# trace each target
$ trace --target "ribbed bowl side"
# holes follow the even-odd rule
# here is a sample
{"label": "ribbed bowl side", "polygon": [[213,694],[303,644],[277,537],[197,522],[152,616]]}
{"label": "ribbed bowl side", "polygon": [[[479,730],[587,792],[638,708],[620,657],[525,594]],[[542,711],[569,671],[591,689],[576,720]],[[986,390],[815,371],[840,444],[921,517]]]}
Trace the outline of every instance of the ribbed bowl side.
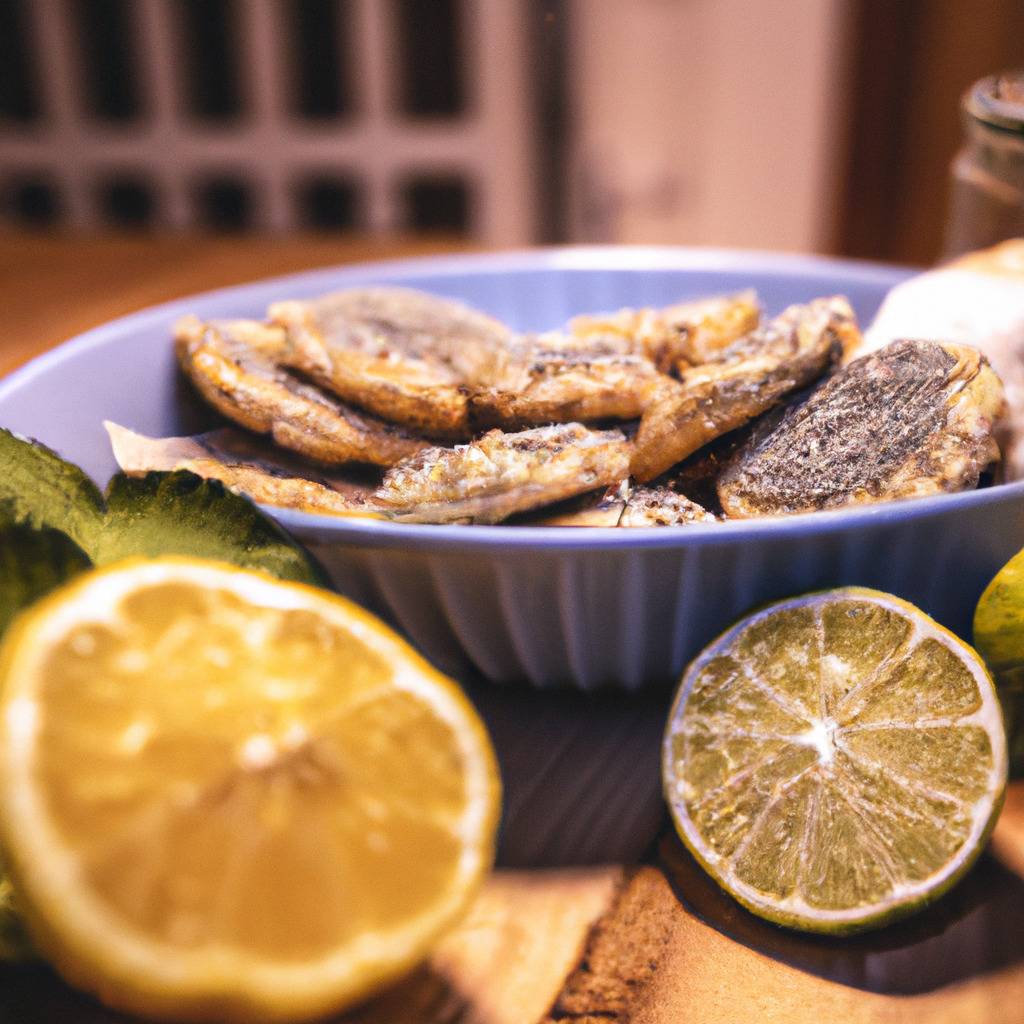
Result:
{"label": "ribbed bowl side", "polygon": [[830,532],[781,532],[777,537],[752,540],[723,536],[721,541],[689,545],[685,529],[679,529],[677,545],[654,548],[567,549],[529,548],[449,552],[357,547],[308,538],[339,590],[386,617],[443,670],[456,675],[473,673],[501,683],[528,682],[537,687],[636,691],[648,686],[666,688],[676,682],[689,659],[740,615],[765,602],[821,588],[857,584],[890,591],[918,605],[968,640],[973,610],[981,591],[1001,565],[1024,545],[1024,508],[1015,500],[920,519],[880,521],[878,525]]}

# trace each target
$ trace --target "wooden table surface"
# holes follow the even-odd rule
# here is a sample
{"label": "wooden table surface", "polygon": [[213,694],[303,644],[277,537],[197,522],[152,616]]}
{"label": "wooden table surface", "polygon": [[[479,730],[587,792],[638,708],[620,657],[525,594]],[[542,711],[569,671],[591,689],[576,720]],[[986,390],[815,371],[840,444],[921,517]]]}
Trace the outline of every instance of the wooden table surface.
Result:
{"label": "wooden table surface", "polygon": [[[665,712],[664,701],[617,700],[601,704],[575,697],[493,693],[470,687],[496,739],[507,791],[503,857],[511,863],[544,860],[544,850],[559,850],[559,861],[600,859],[601,845],[620,859],[646,849],[642,863],[497,870],[461,928],[444,940],[429,965],[343,1020],[348,1024],[529,1024],[570,1020],[578,1024],[784,1022],[788,1024],[883,1022],[1024,1022],[1024,783],[1013,785],[991,847],[961,886],[934,907],[903,924],[851,940],[811,939],[771,928],[740,909],[714,887],[665,830],[657,795],[656,738]],[[137,238],[89,240],[0,235],[0,374],[88,327],[143,306],[201,290],[316,266],[455,250],[457,243],[399,240],[388,242],[318,237],[288,240],[176,238],[156,241]],[[46,967],[0,966],[0,1021],[21,1024],[109,1024],[125,1020],[67,989]],[[575,799],[553,805],[536,796],[562,786]],[[622,843],[608,841],[619,824]]]}
{"label": "wooden table surface", "polygon": [[468,245],[449,239],[370,239],[316,235],[288,238],[171,236],[157,240],[144,236],[101,238],[0,233],[0,298],[4,316],[0,325],[0,375],[42,351],[91,327],[146,306],[214,288],[322,266],[468,250]]}

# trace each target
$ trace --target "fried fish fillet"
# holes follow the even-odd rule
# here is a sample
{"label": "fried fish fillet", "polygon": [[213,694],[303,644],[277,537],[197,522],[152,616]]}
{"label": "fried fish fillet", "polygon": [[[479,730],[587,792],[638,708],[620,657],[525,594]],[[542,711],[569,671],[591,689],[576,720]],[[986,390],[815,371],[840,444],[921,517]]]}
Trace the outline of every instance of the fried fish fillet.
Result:
{"label": "fried fish fillet", "polygon": [[980,349],[1003,382],[1009,410],[1000,427],[998,438],[1003,454],[1002,470],[1005,480],[1024,479],[1024,287],[1024,238],[1018,238],[963,257],[903,282],[890,291],[854,356],[865,355],[903,337],[935,338]]}
{"label": "fried fish fillet", "polygon": [[666,486],[651,487],[639,486],[632,489],[618,524],[622,528],[693,525],[697,523],[716,522],[716,517],[692,500]]}
{"label": "fried fish fillet", "polygon": [[498,372],[490,381],[478,376],[471,402],[471,419],[480,427],[496,426],[506,429],[568,421],[630,420],[640,416],[660,387],[664,375],[680,363],[688,365],[694,354],[714,351],[754,329],[761,314],[753,291],[737,295],[684,303],[663,309],[625,309],[609,315],[577,316],[565,329],[510,339],[504,361],[494,365]]}
{"label": "fried fish fillet", "polygon": [[394,520],[437,524],[458,521],[497,523],[516,513],[545,506],[622,481],[628,476],[629,445],[621,431],[593,431],[575,422],[512,433],[492,430],[471,444],[425,450],[389,470],[372,500]]}
{"label": "fried fish fillet", "polygon": [[641,482],[649,481],[717,437],[738,428],[779,403],[784,397],[817,379],[860,336],[848,301],[840,296],[815,300],[807,304],[791,306],[766,326],[738,340],[713,355],[709,361],[684,371],[680,382],[663,378],[658,392],[644,412],[636,439],[630,472]]}
{"label": "fried fish fillet", "polygon": [[976,486],[982,470],[999,456],[992,432],[1004,408],[1003,385],[979,351],[952,344],[902,340],[849,364],[817,388],[805,402],[788,410],[776,425],[754,435],[719,478],[718,491],[726,515],[740,518],[817,510],[966,489]]}
{"label": "fried fish fillet", "polygon": [[358,413],[279,365],[288,343],[282,328],[249,320],[202,322],[194,317],[185,317],[175,327],[176,354],[183,371],[204,398],[227,418],[257,433],[269,434],[277,444],[325,464],[339,464],[356,461],[388,466],[426,447],[429,443],[374,417]]}
{"label": "fried fish fillet", "polygon": [[733,342],[755,330],[760,322],[761,310],[755,291],[748,290],[735,294],[683,302],[661,309],[624,309],[614,314],[577,316],[569,323],[569,333],[580,339],[620,339],[626,351],[645,356],[664,374],[677,368],[704,362]]}
{"label": "fried fish fillet", "polygon": [[610,419],[630,420],[640,415],[662,376],[646,356],[630,351],[621,338],[594,335],[583,339],[566,332],[554,331],[542,335],[517,337],[509,342],[503,365],[487,386],[479,387],[471,398],[471,419],[476,426],[515,430],[527,426],[578,421],[587,422]]}
{"label": "fried fish fillet", "polygon": [[492,318],[461,304],[408,289],[381,287],[346,290],[311,301],[285,301],[270,306],[269,318],[287,331],[289,343],[285,361],[343,399],[376,415],[438,439],[455,440],[469,437],[467,384],[495,377],[504,361],[509,337],[509,329]]}
{"label": "fried fish fillet", "polygon": [[111,422],[104,421],[115,457],[122,471],[131,475],[141,475],[151,471],[188,470],[203,478],[219,480],[229,489],[258,503],[322,514],[380,517],[366,501],[372,487],[337,477],[320,475],[277,450],[268,451],[250,436],[230,427],[190,437],[149,438]]}

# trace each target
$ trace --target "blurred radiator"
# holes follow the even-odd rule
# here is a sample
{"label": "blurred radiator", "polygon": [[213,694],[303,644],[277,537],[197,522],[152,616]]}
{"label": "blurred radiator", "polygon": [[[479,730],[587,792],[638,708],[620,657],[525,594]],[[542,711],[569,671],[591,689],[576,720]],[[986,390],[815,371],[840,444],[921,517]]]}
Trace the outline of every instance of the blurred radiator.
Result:
{"label": "blurred radiator", "polygon": [[195,225],[276,231],[312,226],[387,231],[434,230],[462,232],[494,246],[530,242],[536,218],[532,157],[534,129],[528,79],[526,6],[510,0],[0,0],[0,191],[7,216],[81,229],[106,225],[187,228]]}

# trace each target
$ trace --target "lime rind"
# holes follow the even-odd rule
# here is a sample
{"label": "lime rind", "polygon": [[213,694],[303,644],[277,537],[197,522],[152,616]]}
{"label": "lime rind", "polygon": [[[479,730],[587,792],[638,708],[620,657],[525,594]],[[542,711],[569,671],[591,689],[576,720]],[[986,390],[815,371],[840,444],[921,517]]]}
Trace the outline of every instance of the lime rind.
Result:
{"label": "lime rind", "polygon": [[[696,859],[724,890],[751,911],[777,924],[796,929],[836,934],[869,930],[914,912],[946,892],[969,870],[995,825],[1005,789],[1007,758],[1001,714],[992,681],[980,659],[968,646],[909,604],[891,596],[859,587],[813,594],[770,605],[730,628],[707,647],[686,670],[671,710],[663,744],[663,777],[666,797],[678,834]],[[686,728],[695,728],[685,713],[695,686],[713,662],[734,650],[743,633],[783,611],[821,608],[828,602],[851,600],[897,610],[914,624],[904,650],[912,649],[924,639],[935,639],[954,652],[973,678],[981,698],[976,709],[948,720],[960,727],[979,726],[991,743],[991,758],[982,793],[966,810],[970,824],[954,855],[928,876],[893,885],[882,899],[835,909],[809,903],[797,884],[785,895],[757,887],[737,876],[735,865],[745,851],[738,846],[724,855],[716,851],[694,821],[692,796],[680,770],[678,742]],[[822,773],[820,758],[814,757],[805,766],[797,759],[787,784],[775,785],[767,802],[751,799],[742,778],[722,802],[723,814],[742,819],[752,806],[760,807],[759,817],[744,834],[748,842],[776,819],[768,817],[786,797],[786,785],[799,785],[806,772]],[[810,726],[804,735],[767,735],[764,739],[785,740],[790,746],[812,748],[822,740],[812,715],[804,715]],[[788,868],[785,834],[772,847],[776,873],[785,873]],[[781,703],[790,715],[807,709],[784,699]],[[845,756],[841,730],[836,731],[834,750]],[[727,849],[734,836],[727,832],[718,837]],[[747,774],[752,781],[759,766],[755,765]],[[804,858],[807,838],[799,838]],[[847,870],[857,871],[858,865],[848,863]],[[929,724],[934,727],[942,722],[933,718]],[[728,703],[722,690],[722,707]],[[713,736],[705,740],[711,748]],[[866,727],[880,729],[884,724]]]}

